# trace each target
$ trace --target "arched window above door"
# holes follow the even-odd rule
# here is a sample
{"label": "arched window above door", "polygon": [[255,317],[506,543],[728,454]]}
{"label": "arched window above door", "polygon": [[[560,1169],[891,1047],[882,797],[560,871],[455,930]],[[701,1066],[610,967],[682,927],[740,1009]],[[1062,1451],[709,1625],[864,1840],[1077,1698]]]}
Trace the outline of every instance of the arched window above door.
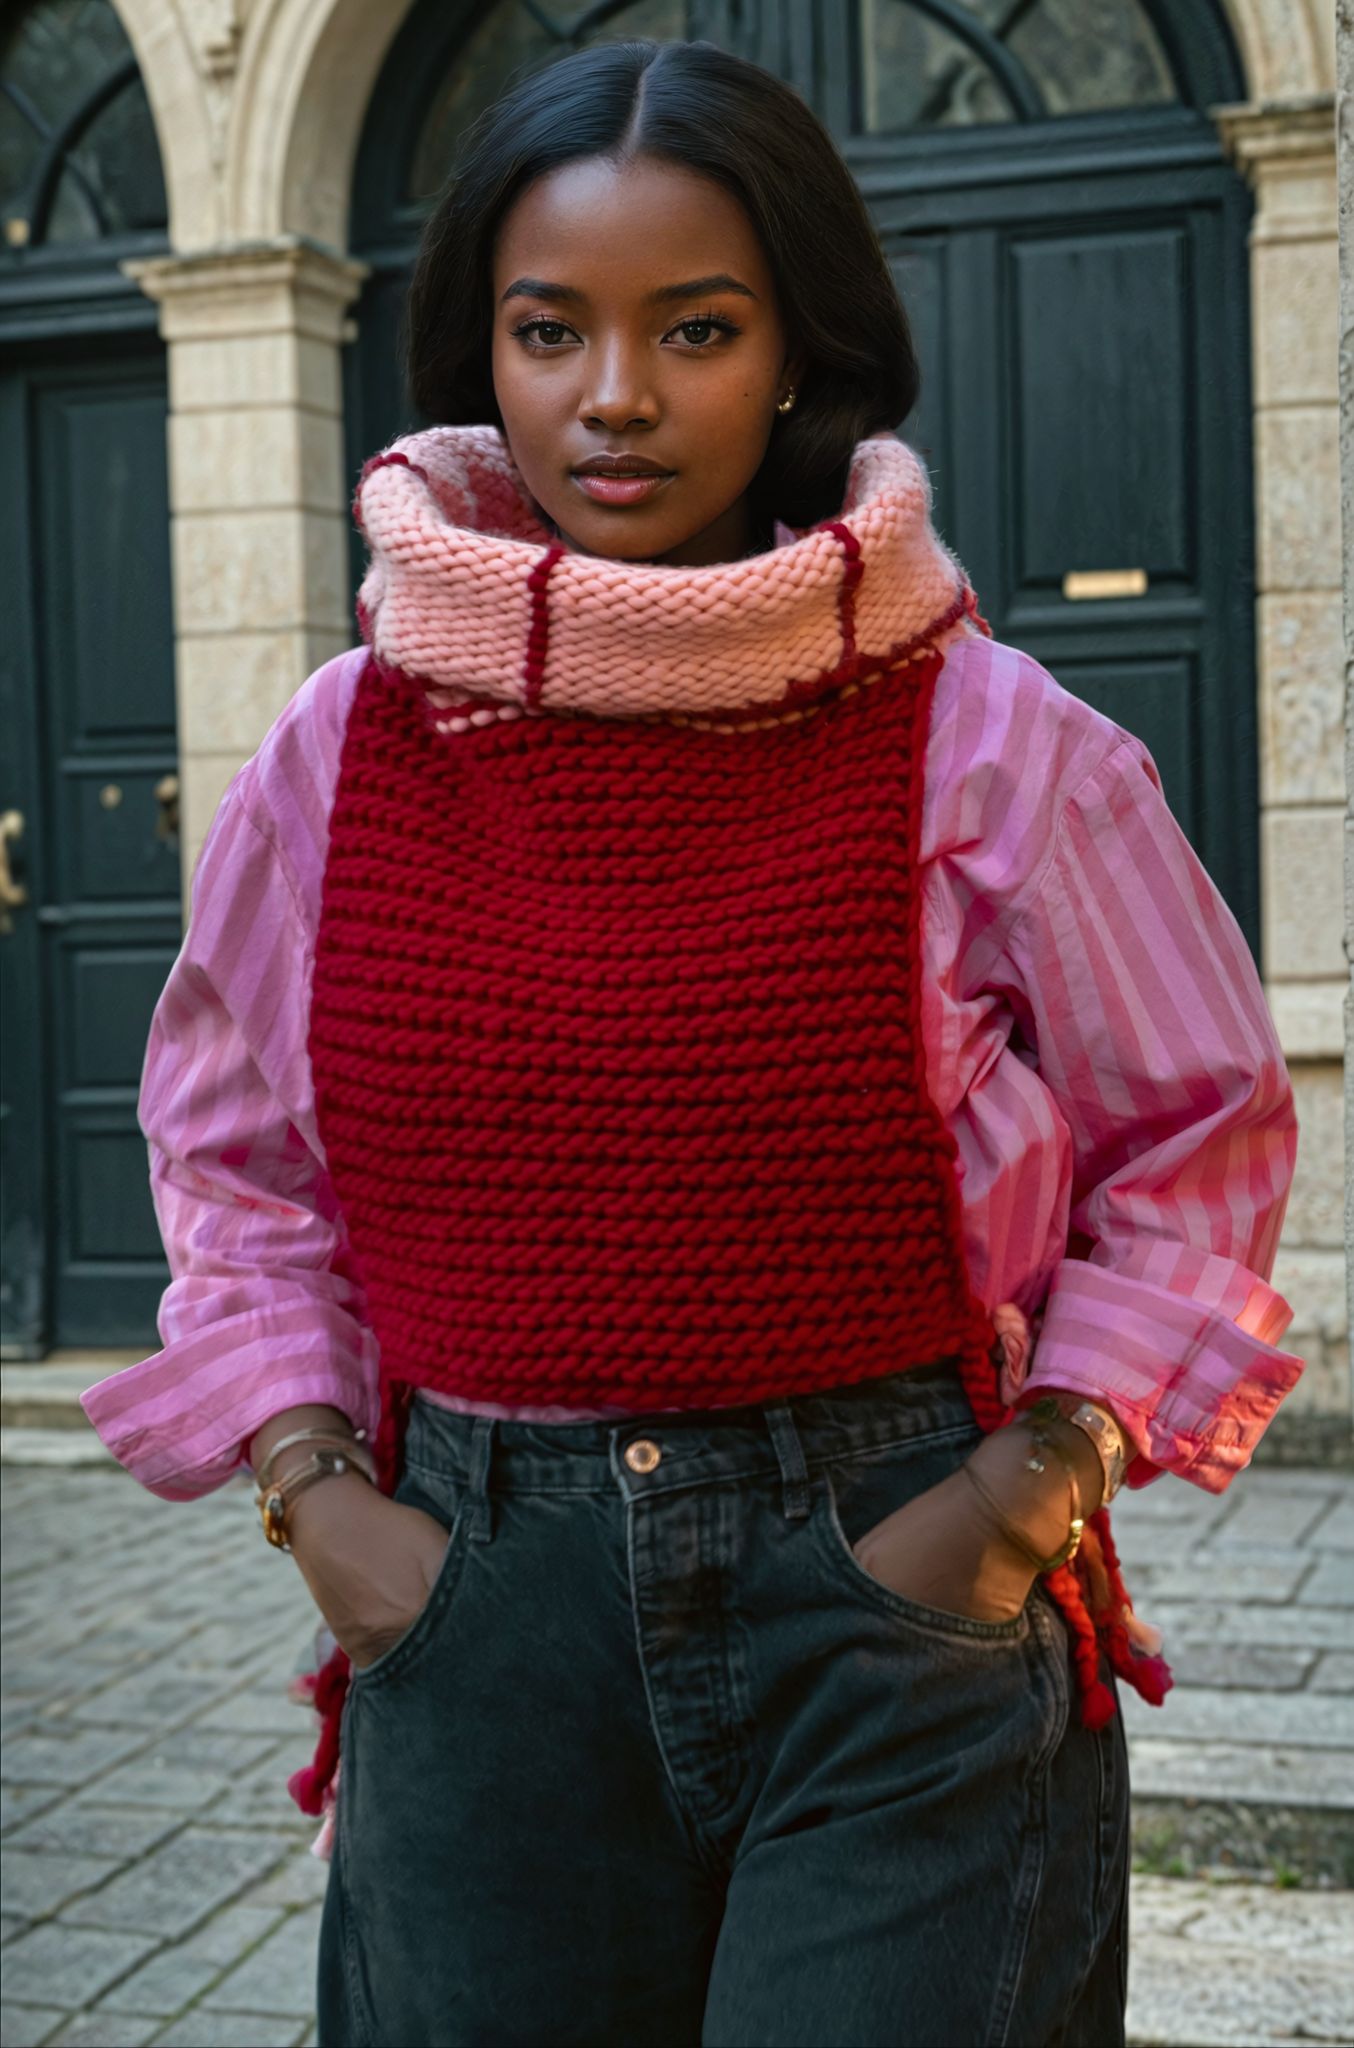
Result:
{"label": "arched window above door", "polygon": [[110,0],[39,0],[15,11],[0,39],[0,199],[5,241],[11,251],[54,245],[73,246],[137,234],[163,235],[169,218],[158,141],[140,70],[124,29]]}
{"label": "arched window above door", "polygon": [[421,93],[404,134],[407,154],[400,204],[425,208],[443,180],[470,122],[516,78],[580,47],[624,38],[708,39],[770,68],[791,81],[844,143],[952,130],[1176,109],[1199,111],[1246,93],[1216,0],[1012,0],[766,0],[755,10],[732,0],[598,0],[570,7],[557,0],[500,0],[489,6],[422,0],[400,41],[434,60],[420,73]]}
{"label": "arched window above door", "polygon": [[930,0],[855,0],[856,133],[885,134],[912,128],[977,125],[1174,103],[1181,96],[1166,52],[1141,0]]}

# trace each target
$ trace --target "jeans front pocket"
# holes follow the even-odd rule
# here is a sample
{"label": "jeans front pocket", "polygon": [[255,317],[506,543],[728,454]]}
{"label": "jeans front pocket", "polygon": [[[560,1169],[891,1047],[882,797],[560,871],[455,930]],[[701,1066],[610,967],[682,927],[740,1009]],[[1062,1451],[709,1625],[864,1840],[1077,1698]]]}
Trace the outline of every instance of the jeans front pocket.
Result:
{"label": "jeans front pocket", "polygon": [[927,1606],[894,1590],[869,1572],[854,1553],[853,1544],[887,1515],[950,1475],[980,1440],[978,1429],[968,1426],[906,1441],[886,1451],[833,1461],[821,1471],[813,1514],[820,1549],[845,1588],[886,1616],[956,1643],[972,1645],[1018,1643],[1026,1638],[1030,1627],[1028,1607],[1010,1620],[989,1621]]}
{"label": "jeans front pocket", "polygon": [[426,1600],[398,1640],[369,1664],[351,1669],[352,1689],[363,1693],[412,1668],[434,1640],[453,1603],[465,1565],[467,1544],[465,1502],[461,1485],[445,1473],[407,1466],[394,1495],[396,1502],[418,1508],[440,1522],[448,1531],[448,1542]]}

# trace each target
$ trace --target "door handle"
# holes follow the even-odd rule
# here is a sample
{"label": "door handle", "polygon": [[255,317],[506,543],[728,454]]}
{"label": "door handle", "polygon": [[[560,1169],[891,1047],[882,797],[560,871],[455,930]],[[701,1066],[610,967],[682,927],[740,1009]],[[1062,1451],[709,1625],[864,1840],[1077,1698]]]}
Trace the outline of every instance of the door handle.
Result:
{"label": "door handle", "polygon": [[17,844],[23,834],[25,821],[21,812],[14,808],[0,814],[0,935],[8,935],[13,929],[12,911],[28,903],[28,889],[14,881],[10,865],[9,852],[11,845]]}
{"label": "door handle", "polygon": [[164,842],[177,836],[179,828],[179,780],[177,774],[166,774],[156,785],[154,792],[158,808],[157,837]]}

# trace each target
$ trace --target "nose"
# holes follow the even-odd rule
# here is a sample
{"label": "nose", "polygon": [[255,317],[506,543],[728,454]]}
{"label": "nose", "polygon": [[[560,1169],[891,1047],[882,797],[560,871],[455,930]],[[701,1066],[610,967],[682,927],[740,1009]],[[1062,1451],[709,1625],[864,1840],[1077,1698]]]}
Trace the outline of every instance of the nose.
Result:
{"label": "nose", "polygon": [[581,424],[599,426],[614,433],[633,425],[652,425],[657,418],[658,404],[651,383],[646,352],[618,340],[586,352],[587,374],[577,413]]}

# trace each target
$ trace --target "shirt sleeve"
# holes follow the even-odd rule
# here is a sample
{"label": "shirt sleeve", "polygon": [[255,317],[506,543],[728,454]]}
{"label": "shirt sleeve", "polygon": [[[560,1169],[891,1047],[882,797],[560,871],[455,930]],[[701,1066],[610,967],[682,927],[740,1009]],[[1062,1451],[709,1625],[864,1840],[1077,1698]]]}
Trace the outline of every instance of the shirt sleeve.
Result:
{"label": "shirt sleeve", "polygon": [[1012,928],[1008,961],[1024,1046],[1070,1130],[1074,1163],[1068,1253],[1054,1272],[1025,1388],[1067,1389],[1110,1405],[1140,1455],[1130,1468],[1129,1484],[1143,1485],[1165,1469],[1218,1493],[1248,1461],[1273,1412],[1302,1372],[1302,1360],[1276,1347],[1293,1313],[1269,1282],[1294,1167],[1297,1125],[1289,1078],[1256,971],[1242,934],[1166,804],[1154,763],[1138,742],[1127,737],[1080,783],[1064,807],[1050,857]]}
{"label": "shirt sleeve", "polygon": [[189,1499],[219,1487],[240,1466],[250,1437],[267,1418],[298,1403],[331,1403],[368,1432],[376,1426],[377,1351],[317,1136],[306,1043],[312,944],[287,871],[246,807],[238,777],[217,814],[195,870],[189,931],[153,1016],[140,1090],[139,1118],[148,1141],[152,1193],[172,1277],[158,1312],[162,1351],[87,1390],[82,1405],[104,1443],[141,1484],[168,1499]]}

